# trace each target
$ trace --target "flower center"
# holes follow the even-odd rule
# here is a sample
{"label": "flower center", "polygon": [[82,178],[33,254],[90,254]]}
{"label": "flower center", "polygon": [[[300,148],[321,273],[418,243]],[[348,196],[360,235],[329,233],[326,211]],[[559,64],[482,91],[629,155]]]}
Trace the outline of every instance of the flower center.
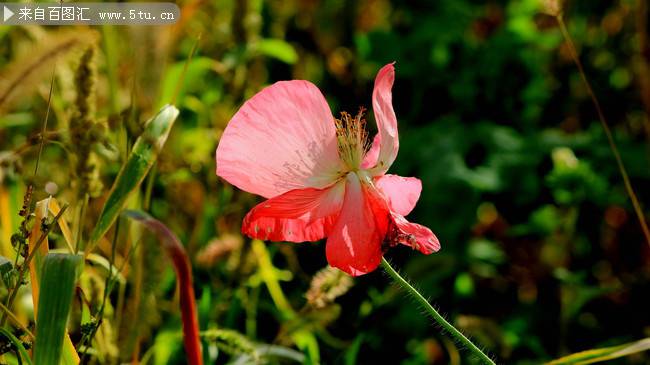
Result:
{"label": "flower center", "polygon": [[366,123],[364,118],[365,108],[360,107],[359,111],[355,117],[346,112],[341,112],[341,117],[335,120],[337,138],[339,155],[341,159],[351,171],[355,171],[359,170],[364,157],[366,153],[371,147],[368,137],[368,133],[365,127]]}

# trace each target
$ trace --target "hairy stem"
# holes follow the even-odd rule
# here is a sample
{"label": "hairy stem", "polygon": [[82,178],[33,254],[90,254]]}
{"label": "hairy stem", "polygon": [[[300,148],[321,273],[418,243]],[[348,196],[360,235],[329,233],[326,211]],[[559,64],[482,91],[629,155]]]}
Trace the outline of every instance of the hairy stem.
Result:
{"label": "hairy stem", "polygon": [[617,163],[618,168],[623,179],[626,190],[632,202],[634,210],[636,214],[648,245],[650,245],[650,231],[647,224],[641,207],[638,199],[632,186],[625,167],[603,112],[600,104],[588,80],[574,44],[561,14],[556,16],[557,21],[568,46],[570,54],[581,76],[582,80],[598,114],[599,119],[607,138],[610,147]]}
{"label": "hairy stem", "polygon": [[393,268],[385,258],[382,258],[382,266],[389,276],[405,291],[416,300],[419,305],[424,308],[428,316],[430,317],[454,338],[457,342],[462,344],[484,363],[493,365],[495,364],[493,360],[483,352],[473,343],[441,315],[437,311],[416,289]]}

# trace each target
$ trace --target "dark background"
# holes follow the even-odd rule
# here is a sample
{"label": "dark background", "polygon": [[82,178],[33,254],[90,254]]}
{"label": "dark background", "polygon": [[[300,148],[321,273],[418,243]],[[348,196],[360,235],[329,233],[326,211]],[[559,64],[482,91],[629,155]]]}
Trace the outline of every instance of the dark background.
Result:
{"label": "dark background", "polygon": [[[193,259],[202,328],[233,328],[256,342],[294,347],[300,330],[314,335],[322,364],[415,364],[474,363],[427,319],[413,301],[403,296],[380,271],[354,279],[354,287],[323,310],[306,309],[305,296],[312,276],[326,265],[324,244],[267,243],[284,294],[296,311],[303,307],[302,320],[287,321],[261,281],[250,241],[238,237],[242,217],[260,199],[236,190],[214,176],[214,152],[222,130],[242,102],[266,85],[284,79],[308,79],[320,87],[335,113],[371,106],[372,85],[378,68],[395,60],[394,105],[400,128],[400,153],[390,172],[422,179],[423,193],[409,220],[429,226],[441,240],[442,250],[427,257],[401,246],[386,255],[455,324],[503,364],[535,364],[578,351],[630,342],[650,335],[650,253],[605,134],[555,19],[544,12],[539,0],[483,1],[290,0],[260,1],[179,2],[184,17],[175,28],[117,27],[76,30],[95,33],[97,46],[96,115],[109,125],[106,144],[115,144],[137,133],[119,118],[132,112],[142,121],[174,93],[179,76],[198,34],[202,34],[177,102],[182,113],[164,150],[153,179],[150,212],[174,230],[186,244]],[[643,0],[569,1],[562,9],[586,73],[603,108],[639,200],[645,209],[650,198],[649,122],[650,102],[647,3]],[[20,205],[25,182],[35,181],[37,198],[42,199],[46,182],[57,183],[56,199],[68,201],[75,176],[67,170],[66,153],[55,145],[46,148],[39,177],[30,177],[37,151],[29,137],[38,132],[45,109],[50,66],[45,65],[0,116],[0,150],[14,151],[26,145],[19,158],[3,162],[2,188],[10,192],[12,209]],[[172,271],[161,264],[162,256],[154,248],[143,250],[141,261],[128,264],[145,269],[142,310],[151,313],[138,319],[140,354],[149,354],[159,363],[183,363],[178,330]],[[0,28],[0,60],[5,76],[28,57],[26,50],[43,48],[42,32],[57,40],[67,36],[63,28]],[[60,130],[65,144],[66,112],[75,95],[65,91],[81,54],[72,52],[59,62],[50,130]],[[121,163],[98,152],[102,188],[91,201],[89,213],[96,215]],[[120,351],[103,350],[109,358],[131,359],[132,338],[124,328],[113,328]],[[618,361],[622,363],[648,363],[643,352]],[[221,344],[218,364],[233,360]],[[129,273],[126,298],[133,296],[133,276]],[[115,325],[113,317],[106,317],[106,326]]]}

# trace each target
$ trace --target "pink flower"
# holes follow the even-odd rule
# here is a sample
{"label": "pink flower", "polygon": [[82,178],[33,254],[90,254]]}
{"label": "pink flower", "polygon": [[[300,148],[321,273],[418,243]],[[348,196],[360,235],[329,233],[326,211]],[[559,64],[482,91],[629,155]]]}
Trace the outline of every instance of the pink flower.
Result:
{"label": "pink flower", "polygon": [[262,90],[245,103],[232,119],[223,134],[216,152],[217,175],[241,189],[269,199],[254,207],[244,218],[242,232],[250,237],[264,240],[297,242],[316,241],[327,237],[326,256],[331,265],[355,276],[373,271],[380,263],[382,255],[388,248],[401,243],[427,254],[440,250],[439,241],[429,228],[407,221],[404,217],[414,208],[421,191],[421,182],[416,178],[406,178],[385,173],[396,158],[399,146],[396,117],[392,105],[392,88],[395,73],[393,64],[388,64],[381,69],[376,77],[373,94],[373,106],[378,132],[370,146],[363,116],[363,108],[355,117],[343,112],[340,119],[333,118],[326,100],[316,86],[307,81],[297,80],[278,82]]}

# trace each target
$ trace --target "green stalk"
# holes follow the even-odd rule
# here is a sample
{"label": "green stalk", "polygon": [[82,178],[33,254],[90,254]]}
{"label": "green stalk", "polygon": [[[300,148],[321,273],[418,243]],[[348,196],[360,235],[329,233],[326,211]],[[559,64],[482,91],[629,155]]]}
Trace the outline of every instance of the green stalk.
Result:
{"label": "green stalk", "polygon": [[418,291],[391,266],[385,258],[382,258],[381,264],[386,272],[399,286],[416,300],[421,307],[425,309],[426,313],[430,317],[454,338],[457,342],[462,344],[468,348],[471,352],[485,364],[495,365],[495,362],[483,352],[440,314],[436,310]]}

